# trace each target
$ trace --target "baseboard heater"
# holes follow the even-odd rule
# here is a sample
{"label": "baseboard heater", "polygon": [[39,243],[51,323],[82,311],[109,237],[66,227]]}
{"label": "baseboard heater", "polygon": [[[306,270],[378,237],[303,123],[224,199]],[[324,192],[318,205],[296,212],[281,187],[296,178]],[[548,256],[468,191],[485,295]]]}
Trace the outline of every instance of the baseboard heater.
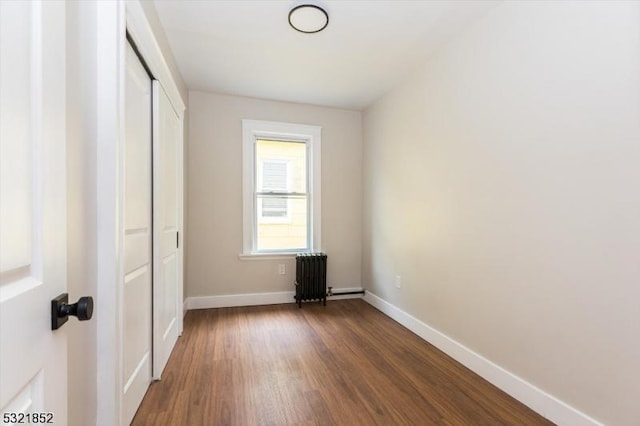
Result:
{"label": "baseboard heater", "polygon": [[365,294],[365,290],[347,291],[342,291],[334,292],[331,287],[332,286],[328,287],[328,292],[327,297],[336,296],[351,295],[360,294],[364,295]]}
{"label": "baseboard heater", "polygon": [[301,253],[296,255],[296,266],[295,299],[300,309],[303,301],[310,301],[321,300],[326,306],[327,290],[326,286],[327,268],[327,255],[324,253]]}

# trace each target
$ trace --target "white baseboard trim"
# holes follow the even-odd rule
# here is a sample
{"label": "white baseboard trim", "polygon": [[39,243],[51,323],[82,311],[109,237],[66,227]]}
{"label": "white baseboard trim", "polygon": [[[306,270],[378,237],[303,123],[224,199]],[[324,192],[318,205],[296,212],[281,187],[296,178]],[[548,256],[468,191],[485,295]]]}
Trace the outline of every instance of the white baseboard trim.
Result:
{"label": "white baseboard trim", "polygon": [[188,298],[186,298],[183,302],[183,319],[186,315],[188,310]]}
{"label": "white baseboard trim", "polygon": [[428,325],[367,290],[363,299],[368,303],[416,334],[491,383],[551,421],[559,425],[586,426],[603,426],[601,423],[533,385],[473,351],[455,340]]}
{"label": "white baseboard trim", "polygon": [[[243,294],[207,296],[189,297],[185,300],[186,309],[190,310],[229,307],[252,306],[291,303],[295,303],[294,295],[295,291],[286,291],[282,292],[257,293]],[[328,300],[335,300],[353,298],[361,298],[362,295],[357,294],[353,295],[333,296],[328,298]],[[334,288],[333,292],[352,291],[362,291],[363,289],[359,287],[357,288]]]}
{"label": "white baseboard trim", "polygon": [[251,306],[290,303],[294,303],[294,291],[286,291],[284,292],[256,293],[246,294],[223,295],[192,297],[187,297],[187,305],[189,310],[229,307]]}

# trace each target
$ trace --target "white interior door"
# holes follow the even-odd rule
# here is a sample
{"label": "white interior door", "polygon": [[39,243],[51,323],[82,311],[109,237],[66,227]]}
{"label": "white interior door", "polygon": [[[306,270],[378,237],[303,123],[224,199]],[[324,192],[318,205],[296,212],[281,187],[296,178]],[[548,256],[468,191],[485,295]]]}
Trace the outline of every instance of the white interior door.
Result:
{"label": "white interior door", "polygon": [[128,44],[125,61],[126,74],[125,81],[125,132],[124,167],[124,272],[122,297],[123,311],[123,355],[122,359],[123,371],[123,420],[126,425],[130,423],[151,382],[152,354],[151,306],[152,288],[152,223],[151,172],[152,127],[151,80],[132,48]]}
{"label": "white interior door", "polygon": [[65,99],[65,2],[41,1],[16,1],[0,0],[0,385],[0,405],[3,423],[42,423],[67,424],[67,343],[65,329],[51,330],[51,300],[66,290]]}
{"label": "white interior door", "polygon": [[158,81],[153,81],[154,121],[154,159],[153,163],[154,183],[153,197],[154,201],[154,282],[153,286],[154,312],[153,322],[154,338],[153,377],[159,380],[182,328],[182,253],[179,242],[179,236],[181,213],[181,196],[182,122],[161,85]]}

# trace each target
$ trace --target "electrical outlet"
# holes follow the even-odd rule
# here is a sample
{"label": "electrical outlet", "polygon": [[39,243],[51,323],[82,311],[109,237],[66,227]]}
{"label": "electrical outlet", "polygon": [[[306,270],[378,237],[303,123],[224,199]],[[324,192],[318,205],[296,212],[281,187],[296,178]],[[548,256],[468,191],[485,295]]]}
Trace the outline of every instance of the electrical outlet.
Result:
{"label": "electrical outlet", "polygon": [[394,284],[396,288],[401,288],[401,275],[396,275],[394,280]]}
{"label": "electrical outlet", "polygon": [[284,264],[279,264],[278,267],[278,273],[281,275],[285,275],[286,273],[286,265]]}

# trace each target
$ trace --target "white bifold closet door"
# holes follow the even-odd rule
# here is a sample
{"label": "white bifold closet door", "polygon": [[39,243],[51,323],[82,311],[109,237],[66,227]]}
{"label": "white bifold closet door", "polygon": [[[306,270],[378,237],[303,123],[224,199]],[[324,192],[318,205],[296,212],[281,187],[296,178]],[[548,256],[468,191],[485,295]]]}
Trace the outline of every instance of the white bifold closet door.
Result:
{"label": "white bifold closet door", "polygon": [[152,186],[152,86],[151,79],[132,48],[127,44],[125,63],[126,74],[125,83],[125,139],[124,160],[123,241],[124,263],[121,294],[122,312],[122,417],[125,424],[130,423],[152,380]]}

